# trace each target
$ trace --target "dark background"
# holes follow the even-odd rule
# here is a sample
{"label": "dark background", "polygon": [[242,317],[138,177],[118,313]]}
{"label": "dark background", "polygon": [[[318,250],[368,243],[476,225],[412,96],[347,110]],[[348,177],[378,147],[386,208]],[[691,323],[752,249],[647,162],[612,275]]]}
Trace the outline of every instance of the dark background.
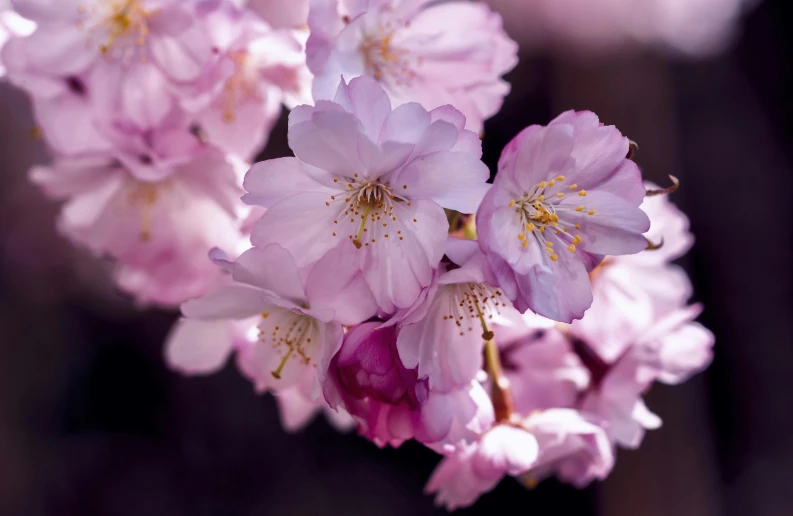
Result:
{"label": "dark background", "polygon": [[[684,261],[706,310],[701,319],[717,336],[716,357],[711,369],[679,387],[654,386],[647,405],[664,419],[664,428],[648,434],[640,451],[620,451],[615,471],[604,483],[579,491],[548,481],[529,492],[510,479],[462,514],[492,514],[500,510],[534,515],[677,516],[793,516],[793,243],[791,237],[793,139],[793,19],[780,1],[767,1],[745,20],[743,32],[731,50],[719,57],[687,61],[642,51],[595,59],[547,54],[527,56],[508,78],[514,87],[503,109],[486,127],[485,159],[493,169],[502,146],[527,124],[544,123],[568,108],[591,109],[641,145],[637,160],[648,178],[665,184],[665,174],[677,174],[683,186],[672,198],[689,214],[698,243]],[[293,436],[280,430],[273,398],[253,395],[252,388],[231,366],[212,377],[185,379],[164,368],[161,345],[174,316],[170,313],[138,310],[114,291],[106,276],[107,265],[91,260],[56,235],[52,222],[58,210],[24,179],[30,162],[46,160],[42,145],[31,137],[32,122],[24,96],[4,84],[0,86],[0,500],[0,515],[135,515],[372,515],[441,514],[421,491],[438,457],[411,443],[398,450],[380,450],[357,436],[339,434],[322,419]],[[284,124],[275,130],[266,157],[286,155]]]}

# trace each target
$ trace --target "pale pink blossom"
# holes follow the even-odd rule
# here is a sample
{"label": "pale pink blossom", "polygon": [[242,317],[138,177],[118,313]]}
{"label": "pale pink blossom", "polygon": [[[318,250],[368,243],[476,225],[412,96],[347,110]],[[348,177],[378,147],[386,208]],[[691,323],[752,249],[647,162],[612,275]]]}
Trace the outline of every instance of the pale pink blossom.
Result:
{"label": "pale pink blossom", "polygon": [[447,244],[446,254],[459,263],[441,264],[431,285],[425,289],[412,307],[397,312],[387,324],[397,324],[400,329],[397,344],[399,355],[406,368],[417,368],[419,377],[427,379],[432,391],[449,392],[469,384],[483,367],[484,333],[488,331],[488,325],[498,321],[503,317],[518,316],[511,304],[493,284],[485,259],[475,241],[450,238]]}
{"label": "pale pink blossom", "polygon": [[[218,324],[214,321],[207,321],[182,319],[175,324],[167,338],[164,352],[166,361],[171,368],[187,376],[206,375],[217,372],[226,365],[230,356],[236,352],[239,369],[254,381],[256,391],[260,394],[269,390],[264,383],[256,381],[259,372],[246,358],[252,349],[259,344],[258,317],[241,320],[229,321],[225,324]],[[336,410],[331,409],[322,397],[314,397],[314,368],[305,368],[304,372],[295,385],[272,391],[277,403],[282,426],[286,431],[296,432],[307,426],[317,414],[323,413],[331,424],[340,431],[345,431],[351,428],[353,424],[351,417],[342,409]]]}
{"label": "pale pink blossom", "polygon": [[213,44],[213,50],[220,56],[198,80],[180,88],[183,94],[179,101],[182,106],[194,115],[194,121],[208,141],[245,159],[251,158],[264,147],[272,127],[280,115],[283,103],[290,108],[297,104],[311,102],[310,86],[312,77],[306,66],[304,48],[305,34],[287,29],[274,29],[250,11],[237,8],[231,3],[221,0],[204,1],[197,20],[206,25]]}
{"label": "pale pink blossom", "polygon": [[[314,379],[316,389],[324,378],[331,358],[340,347],[343,334],[342,324],[353,324],[372,316],[372,301],[357,271],[337,267],[337,257],[332,254],[309,269],[299,269],[288,251],[274,244],[263,248],[251,248],[233,262],[216,259],[231,275],[233,282],[220,285],[202,297],[183,304],[182,311],[186,319],[171,337],[167,345],[171,366],[190,373],[196,360],[202,366],[196,372],[211,372],[222,364],[233,348],[237,350],[238,366],[254,383],[258,391],[291,387],[300,383],[307,373]],[[250,329],[250,318],[255,318],[255,338],[249,333],[235,345],[232,321],[242,321]],[[223,349],[211,355],[220,362],[204,361],[208,349]]]}
{"label": "pale pink blossom", "polygon": [[429,110],[448,104],[455,106],[466,116],[468,129],[481,132],[483,121],[499,111],[504,96],[509,92],[509,85],[500,78],[517,64],[517,45],[503,33],[501,18],[481,2],[433,2],[429,0],[378,0],[367,2],[348,0],[313,0],[309,16],[310,37],[307,46],[308,65],[316,77],[313,88],[315,99],[329,99],[334,95],[341,79],[348,81],[363,74],[377,79],[386,89],[395,106],[416,101]]}
{"label": "pale pink blossom", "polygon": [[522,414],[529,414],[536,410],[556,408],[574,408],[581,393],[590,385],[590,373],[576,353],[567,337],[550,325],[536,316],[519,316],[501,317],[492,327],[499,350],[500,359],[513,396],[515,412]]}
{"label": "pale pink blossom", "polygon": [[608,53],[644,45],[674,52],[693,55],[708,55],[722,51],[738,32],[742,15],[759,2],[758,0],[646,0],[639,2],[628,0],[487,0],[504,17],[507,31],[527,48],[548,47],[559,48],[585,55]]}
{"label": "pale pink blossom", "polygon": [[424,287],[431,283],[434,271],[443,256],[448,224],[443,207],[469,213],[475,211],[487,189],[488,168],[480,161],[481,143],[474,133],[464,129],[464,116],[449,105],[429,112],[417,104],[409,103],[392,110],[388,96],[378,83],[365,76],[340,85],[335,101],[319,101],[316,106],[299,106],[291,112],[289,120],[289,144],[297,157],[271,160],[255,164],[245,177],[245,203],[268,207],[252,234],[253,244],[261,246],[276,242],[287,248],[302,266],[315,262],[332,249],[341,248],[346,261],[353,262],[362,272],[384,314],[412,306]]}
{"label": "pale pink blossom", "polygon": [[601,427],[588,421],[577,412],[569,409],[554,409],[536,413],[521,421],[497,424],[485,433],[474,443],[443,459],[432,475],[426,487],[426,492],[436,495],[436,503],[450,510],[471,505],[480,495],[493,489],[505,475],[518,477],[531,484],[547,476],[555,475],[561,480],[581,487],[596,479],[604,479],[612,469],[614,459],[611,447]]}
{"label": "pale pink blossom", "polygon": [[397,329],[392,326],[381,328],[379,322],[368,322],[352,328],[345,336],[343,345],[332,361],[327,380],[324,384],[325,397],[333,408],[341,407],[347,410],[355,420],[359,433],[380,446],[397,446],[412,438],[429,445],[441,452],[451,452],[471,441],[494,422],[493,406],[483,388],[473,380],[462,388],[446,393],[432,391],[426,379],[420,379],[416,368],[406,368],[401,361],[396,349]]}
{"label": "pale pink blossom", "polygon": [[30,178],[52,197],[65,201],[58,223],[60,230],[68,237],[99,255],[109,256],[116,264],[116,280],[122,289],[132,294],[139,302],[166,305],[175,305],[203,293],[217,281],[218,271],[206,258],[206,253],[215,245],[234,247],[240,238],[239,223],[244,210],[238,203],[243,165],[200,143],[186,129],[160,128],[153,131],[124,131],[117,135],[125,141],[114,151],[58,158],[53,165],[34,167]]}
{"label": "pale pink blossom", "polygon": [[[37,28],[30,36],[20,39],[15,53],[24,56],[26,74],[35,77],[37,82],[64,80],[75,77],[85,81],[88,74],[96,81],[92,91],[96,105],[122,119],[129,120],[138,125],[156,125],[172,113],[176,102],[176,86],[199,79],[216,57],[206,24],[199,23],[196,11],[199,2],[175,0],[14,0],[13,4],[20,14],[36,22]],[[42,94],[33,87],[31,95]]]}
{"label": "pale pink blossom", "polygon": [[611,441],[623,447],[634,449],[639,447],[646,430],[659,429],[662,423],[660,418],[649,410],[643,399],[643,394],[651,385],[656,377],[653,371],[645,366],[639,358],[636,351],[631,349],[611,366],[600,371],[605,375],[600,377],[591,390],[583,399],[580,406],[581,410],[600,417]]}
{"label": "pale pink blossom", "polygon": [[642,233],[648,230],[650,223],[645,213],[639,209],[645,192],[638,167],[627,158],[629,142],[615,127],[602,125],[594,113],[569,111],[559,116],[546,127],[532,126],[524,130],[504,149],[499,164],[499,171],[477,214],[479,242],[502,289],[520,311],[530,310],[557,321],[567,322],[581,318],[593,300],[588,273],[607,255],[631,254],[646,249],[647,243]]}

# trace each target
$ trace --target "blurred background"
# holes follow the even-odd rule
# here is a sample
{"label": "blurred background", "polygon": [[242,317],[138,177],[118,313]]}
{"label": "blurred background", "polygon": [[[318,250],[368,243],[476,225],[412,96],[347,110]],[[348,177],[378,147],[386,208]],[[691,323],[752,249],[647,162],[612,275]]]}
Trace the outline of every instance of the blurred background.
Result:
{"label": "blurred background", "polygon": [[[556,13],[529,16],[520,9],[529,0],[497,0],[515,37],[525,36],[521,64],[507,78],[514,86],[501,113],[486,124],[485,159],[493,171],[501,149],[526,124],[545,123],[566,109],[591,109],[641,145],[637,160],[647,178],[664,185],[670,172],[680,178],[683,187],[671,197],[689,215],[698,243],[684,261],[706,310],[700,320],[717,335],[716,357],[711,369],[679,387],[654,386],[647,405],[665,421],[662,429],[648,433],[639,451],[620,451],[613,475],[581,492],[548,480],[531,492],[509,479],[460,515],[506,513],[625,516],[793,515],[793,201],[793,17],[781,0],[763,2],[740,19],[735,0],[690,1],[704,5],[696,17],[683,23],[656,13],[642,27],[635,19],[621,20],[624,33],[594,22],[591,34],[576,26],[543,24],[542,42],[535,41],[537,19],[560,21]],[[30,164],[47,160],[44,146],[36,139],[26,98],[7,84],[0,84],[0,443],[0,515],[10,515],[136,515],[441,515],[421,489],[439,458],[431,452],[411,443],[398,450],[381,450],[353,434],[340,434],[321,419],[294,436],[281,430],[273,398],[256,395],[232,365],[211,377],[186,379],[165,369],[161,344],[176,314],[136,307],[115,291],[106,274],[110,265],[89,257],[58,236],[53,222],[58,209],[25,180]],[[285,124],[281,121],[262,157],[287,156]],[[660,35],[644,38],[654,26]]]}

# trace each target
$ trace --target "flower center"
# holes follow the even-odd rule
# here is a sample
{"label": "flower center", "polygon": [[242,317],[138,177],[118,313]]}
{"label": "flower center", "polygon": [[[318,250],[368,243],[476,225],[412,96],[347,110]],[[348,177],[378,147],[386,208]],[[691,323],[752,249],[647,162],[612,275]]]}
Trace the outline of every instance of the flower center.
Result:
{"label": "flower center", "polygon": [[483,333],[488,333],[487,321],[493,318],[494,314],[500,313],[499,306],[507,306],[501,291],[486,284],[464,283],[445,286],[449,302],[448,310],[442,310],[444,321],[453,322],[458,327],[460,337],[467,332],[473,332],[477,324],[481,326]]}
{"label": "flower center", "polygon": [[160,195],[161,184],[151,183],[137,183],[131,189],[128,199],[131,204],[140,206],[140,210],[141,224],[139,234],[139,238],[142,242],[146,242],[151,239],[153,226],[153,212]]}
{"label": "flower center", "polygon": [[250,100],[256,100],[260,98],[256,88],[256,82],[250,78],[249,54],[245,51],[231,52],[229,56],[234,64],[235,68],[234,74],[226,81],[221,99],[223,111],[223,120],[228,123],[234,122],[236,106]]}
{"label": "flower center", "polygon": [[579,234],[572,234],[571,229],[579,230],[581,227],[579,223],[566,224],[564,219],[566,214],[586,212],[590,216],[596,214],[594,209],[589,210],[582,204],[575,206],[560,204],[566,195],[576,192],[583,199],[587,194],[586,190],[579,189],[577,184],[573,184],[565,188],[560,184],[564,182],[565,177],[560,175],[549,181],[543,181],[534,186],[529,192],[524,192],[522,198],[510,200],[508,206],[515,209],[520,219],[520,228],[517,237],[524,249],[528,247],[531,241],[535,241],[548,253],[551,260],[556,262],[559,258],[554,249],[554,239],[564,245],[569,252],[575,252],[582,239]]}
{"label": "flower center", "polygon": [[373,33],[364,34],[363,38],[359,46],[359,50],[363,58],[367,75],[374,77],[378,81],[392,81],[395,86],[409,85],[416,76],[415,69],[423,65],[423,56],[417,56],[412,60],[408,50],[394,47],[393,40],[399,28],[408,26],[408,22],[398,20],[394,22],[389,21],[379,26],[377,30]]}
{"label": "flower center", "polygon": [[149,35],[149,18],[158,11],[150,12],[141,7],[137,0],[107,0],[103,3],[94,5],[89,8],[84,5],[78,6],[79,13],[89,17],[78,22],[78,28],[91,33],[98,33],[97,38],[104,41],[98,45],[100,52],[104,55],[110,55],[113,50],[113,57],[125,59],[135,56],[142,62],[147,61],[147,55],[141,51]]}
{"label": "flower center", "polygon": [[[374,231],[370,233],[369,229],[377,224],[382,224],[382,229],[387,230],[389,223],[396,222],[398,218],[394,211],[395,203],[405,203],[407,207],[412,205],[406,198],[395,193],[390,185],[368,179],[359,178],[359,174],[355,173],[352,178],[346,177],[334,178],[334,183],[346,183],[347,189],[344,193],[343,203],[341,200],[342,193],[331,195],[331,200],[326,202],[326,206],[335,206],[339,209],[339,213],[334,221],[334,225],[343,224],[348,220],[352,228],[358,228],[349,234],[349,238],[358,249],[376,243],[376,237],[365,238],[367,232],[373,235]],[[397,229],[395,237],[403,241],[402,231]],[[384,238],[389,238],[389,233],[383,233]],[[407,185],[403,185],[402,189],[407,189]],[[333,232],[333,236],[337,236],[337,232]]]}
{"label": "flower center", "polygon": [[281,361],[272,374],[276,379],[280,379],[284,368],[290,359],[297,360],[304,365],[310,365],[312,361],[312,348],[316,346],[315,340],[319,332],[317,321],[312,317],[284,311],[284,316],[280,317],[281,323],[273,326],[265,323],[272,316],[268,311],[261,314],[262,320],[259,331],[258,340],[264,344],[270,344],[281,357]]}

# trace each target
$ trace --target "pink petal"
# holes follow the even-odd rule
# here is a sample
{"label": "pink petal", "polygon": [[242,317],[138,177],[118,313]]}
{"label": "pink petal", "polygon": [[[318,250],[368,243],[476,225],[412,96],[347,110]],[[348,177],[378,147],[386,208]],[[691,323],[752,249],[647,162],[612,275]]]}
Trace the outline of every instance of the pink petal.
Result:
{"label": "pink petal", "polygon": [[186,375],[203,374],[209,374],[219,371],[225,364],[232,351],[232,341],[231,328],[228,321],[219,320],[207,321],[182,319],[176,323],[166,340],[165,353],[166,361],[170,367]]}
{"label": "pink petal", "polygon": [[241,319],[254,316],[266,310],[271,305],[260,290],[250,287],[239,285],[234,285],[217,288],[200,298],[186,302],[182,305],[181,310],[185,317],[209,320],[228,319]]}
{"label": "pink petal", "polygon": [[244,252],[236,261],[233,266],[233,277],[235,281],[251,285],[275,294],[279,297],[298,303],[305,300],[306,296],[298,269],[292,256],[287,250],[275,243],[264,247],[254,247]]}
{"label": "pink petal", "polygon": [[[437,152],[411,161],[403,170],[395,181],[407,185],[406,189],[399,190],[400,193],[412,199],[428,199],[434,201],[442,207],[466,213],[475,213],[488,189],[486,182],[489,177],[489,170],[483,163],[467,154],[452,152]],[[447,174],[453,172],[453,178]]]}

